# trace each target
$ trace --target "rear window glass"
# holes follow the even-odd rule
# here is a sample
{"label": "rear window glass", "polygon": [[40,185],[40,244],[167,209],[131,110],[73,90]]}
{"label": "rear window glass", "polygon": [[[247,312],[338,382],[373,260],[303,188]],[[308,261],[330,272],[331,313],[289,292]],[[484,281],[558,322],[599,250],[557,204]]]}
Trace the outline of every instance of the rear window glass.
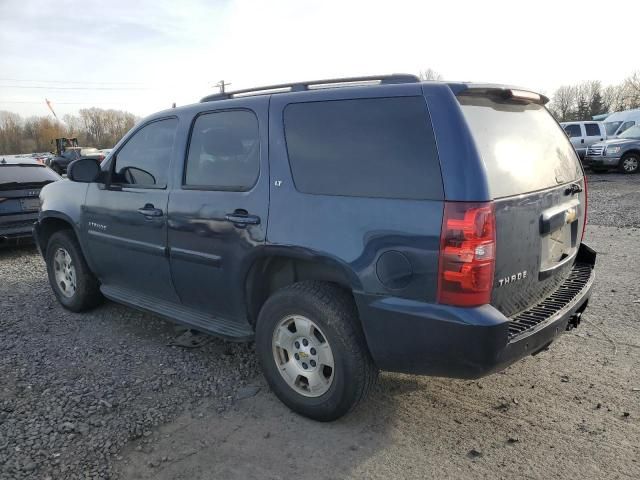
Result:
{"label": "rear window glass", "polygon": [[544,106],[536,104],[517,104],[496,101],[488,97],[474,96],[460,96],[458,99],[487,170],[489,186],[493,197],[498,198],[539,190],[576,180],[581,177],[582,171],[578,159],[572,146],[566,136]]}
{"label": "rear window glass", "polygon": [[14,182],[28,184],[34,183],[37,184],[50,182],[58,180],[59,178],[55,173],[46,167],[39,165],[0,165],[0,188],[10,187]]}
{"label": "rear window glass", "polygon": [[284,111],[285,134],[292,173],[296,188],[301,192],[314,194],[411,199],[441,199],[443,194],[441,177],[434,136],[423,97],[396,97],[387,98],[344,100],[290,104]]}

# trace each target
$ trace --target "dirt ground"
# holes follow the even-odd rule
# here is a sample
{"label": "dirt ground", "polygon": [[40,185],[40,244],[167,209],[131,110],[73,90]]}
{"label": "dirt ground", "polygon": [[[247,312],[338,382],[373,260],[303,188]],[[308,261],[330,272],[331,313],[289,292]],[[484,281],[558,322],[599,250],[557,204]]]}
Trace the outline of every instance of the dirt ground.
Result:
{"label": "dirt ground", "polygon": [[422,478],[640,478],[640,257],[640,229],[590,225],[587,242],[598,250],[597,281],[592,301],[580,328],[562,336],[549,350],[515,364],[504,372],[476,381],[464,381],[383,373],[377,391],[361,408],[348,417],[331,424],[320,424],[292,414],[270,393],[259,375],[253,383],[262,387],[256,396],[238,401],[234,407],[221,415],[204,403],[153,433],[146,443],[132,443],[123,453],[119,466],[123,479],[192,479],[237,478],[247,479]]}
{"label": "dirt ground", "polygon": [[334,423],[320,424],[293,414],[272,395],[260,374],[252,344],[233,344],[216,339],[196,350],[168,346],[180,330],[160,318],[109,302],[90,312],[76,314],[62,309],[50,291],[43,262],[34,247],[0,251],[0,479],[74,480],[79,479],[273,479],[556,478],[567,479],[640,478],[640,176],[609,174],[589,176],[590,217],[586,241],[598,251],[597,276],[591,301],[579,328],[562,336],[549,350],[520,361],[503,372],[474,382],[383,373],[374,394],[353,413]]}

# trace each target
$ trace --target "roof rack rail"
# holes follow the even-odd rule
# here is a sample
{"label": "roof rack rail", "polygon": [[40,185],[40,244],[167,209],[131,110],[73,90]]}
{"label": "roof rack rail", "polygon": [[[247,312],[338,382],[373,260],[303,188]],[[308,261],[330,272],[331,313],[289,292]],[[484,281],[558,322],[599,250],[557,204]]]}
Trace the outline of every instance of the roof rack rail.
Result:
{"label": "roof rack rail", "polygon": [[410,74],[392,74],[387,75],[351,77],[300,82],[280,84],[254,88],[245,89],[228,92],[209,95],[202,98],[199,102],[205,102],[221,100],[247,96],[272,94],[328,88],[350,86],[356,86],[363,83],[388,84],[416,83],[421,81],[417,76]]}

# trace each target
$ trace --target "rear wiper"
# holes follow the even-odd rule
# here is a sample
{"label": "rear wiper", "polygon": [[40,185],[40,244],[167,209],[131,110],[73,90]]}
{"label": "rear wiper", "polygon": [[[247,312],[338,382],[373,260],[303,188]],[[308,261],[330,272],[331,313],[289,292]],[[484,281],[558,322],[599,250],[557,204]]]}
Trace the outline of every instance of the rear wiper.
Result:
{"label": "rear wiper", "polygon": [[0,190],[7,190],[13,187],[19,187],[20,189],[37,188],[42,187],[48,184],[54,182],[51,180],[47,180],[40,182],[12,182],[0,183]]}

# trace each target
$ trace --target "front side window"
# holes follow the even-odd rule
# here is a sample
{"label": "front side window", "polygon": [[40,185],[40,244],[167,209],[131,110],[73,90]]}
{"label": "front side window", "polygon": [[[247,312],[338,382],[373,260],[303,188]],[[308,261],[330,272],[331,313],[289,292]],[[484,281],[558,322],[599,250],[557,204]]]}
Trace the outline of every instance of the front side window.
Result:
{"label": "front side window", "polygon": [[629,121],[622,124],[619,130],[619,134],[623,133],[624,132],[635,125],[635,122],[633,121]]}
{"label": "front side window", "polygon": [[117,153],[115,163],[112,183],[126,185],[132,185],[144,187],[164,187],[167,183],[167,174],[174,143],[178,119],[170,118],[150,123],[138,130]]}
{"label": "front side window", "polygon": [[576,124],[572,124],[570,125],[566,125],[564,128],[565,131],[570,138],[580,137],[582,136],[581,129],[580,125]]}
{"label": "front side window", "polygon": [[600,136],[600,129],[598,124],[594,123],[586,123],[585,126],[586,132],[586,136]]}
{"label": "front side window", "polygon": [[259,173],[259,149],[258,123],[255,113],[245,110],[230,110],[199,115],[194,123],[189,148],[184,179],[185,185],[196,188],[201,187],[214,190],[247,191],[255,184]]}
{"label": "front side window", "polygon": [[443,195],[442,179],[433,130],[423,97],[393,97],[381,98],[338,100],[290,104],[284,111],[285,135],[291,170],[296,188],[300,192],[314,194],[407,199],[441,199]]}
{"label": "front side window", "polygon": [[618,128],[622,122],[620,121],[614,121],[612,122],[606,122],[605,125],[606,134],[609,135],[614,135]]}
{"label": "front side window", "polygon": [[640,140],[640,126],[633,126],[624,131],[619,137],[629,139]]}

